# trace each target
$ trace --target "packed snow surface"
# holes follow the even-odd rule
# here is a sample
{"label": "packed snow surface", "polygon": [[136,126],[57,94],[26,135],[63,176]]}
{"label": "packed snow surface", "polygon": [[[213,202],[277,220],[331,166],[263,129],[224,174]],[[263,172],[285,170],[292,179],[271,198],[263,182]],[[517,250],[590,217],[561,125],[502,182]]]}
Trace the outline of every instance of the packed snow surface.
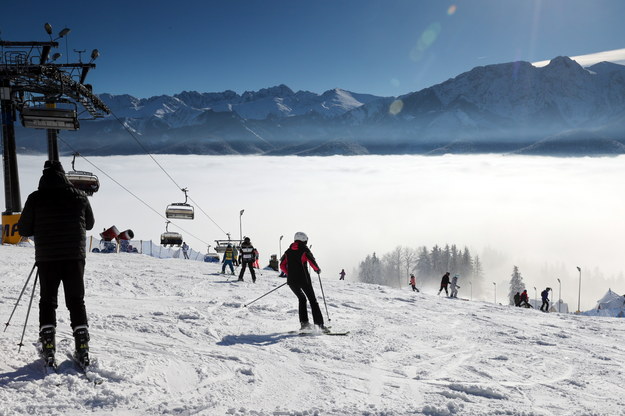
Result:
{"label": "packed snow surface", "polygon": [[[299,327],[296,298],[286,286],[246,307],[247,303],[285,282],[274,271],[261,270],[254,285],[247,273],[245,283],[218,273],[220,265],[179,259],[157,259],[138,254],[88,254],[86,270],[86,302],[89,315],[94,372],[105,381],[99,385],[90,384],[59,350],[59,373],[44,376],[33,345],[38,333],[36,294],[21,353],[17,353],[31,290],[29,285],[6,332],[0,338],[0,416],[17,415],[395,415],[418,414],[429,415],[624,415],[625,322],[621,319],[559,314],[438,296],[434,287],[413,293],[407,283],[402,290],[321,276],[333,330],[351,330],[349,336],[302,336],[292,332]],[[34,262],[34,249],[27,247],[1,246],[0,313],[6,323]],[[58,348],[71,349],[69,321],[61,290],[58,315]],[[315,275],[313,282],[325,316],[319,281]]]}

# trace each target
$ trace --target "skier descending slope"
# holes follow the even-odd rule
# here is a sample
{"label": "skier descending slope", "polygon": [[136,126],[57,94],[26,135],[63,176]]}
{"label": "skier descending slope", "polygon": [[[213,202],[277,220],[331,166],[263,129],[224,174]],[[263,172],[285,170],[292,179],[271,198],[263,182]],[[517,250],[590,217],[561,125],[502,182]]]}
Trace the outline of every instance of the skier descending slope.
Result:
{"label": "skier descending slope", "polygon": [[86,252],[86,230],[93,229],[94,219],[90,204],[85,193],[77,189],[67,180],[61,163],[57,161],[46,161],[38,190],[29,195],[18,223],[19,232],[23,236],[35,236],[35,255],[40,281],[40,293],[39,312],[41,353],[48,366],[54,367],[56,346],[55,339],[57,298],[59,285],[63,282],[66,306],[69,310],[71,324],[76,345],[75,358],[84,367],[89,365],[88,344],[89,338],[87,316],[84,301],[84,272]]}
{"label": "skier descending slope", "polygon": [[310,304],[314,325],[324,332],[328,332],[324,325],[323,316],[314,292],[309,272],[307,267],[308,263],[316,273],[320,273],[320,269],[312,253],[307,245],[308,239],[307,235],[302,232],[297,232],[294,237],[294,241],[283,255],[280,268],[287,276],[287,283],[298,298],[299,302],[299,318],[302,331],[311,331],[313,328],[308,319],[307,304],[307,299]]}

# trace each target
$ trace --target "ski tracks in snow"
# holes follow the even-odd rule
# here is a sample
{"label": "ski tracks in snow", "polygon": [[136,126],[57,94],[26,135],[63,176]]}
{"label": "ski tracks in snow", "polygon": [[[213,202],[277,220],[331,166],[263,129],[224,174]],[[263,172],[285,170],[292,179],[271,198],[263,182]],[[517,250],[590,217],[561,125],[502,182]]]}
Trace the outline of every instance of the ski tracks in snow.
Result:
{"label": "ski tracks in snow", "polygon": [[[88,383],[67,363],[61,363],[61,373],[43,378],[34,351],[27,349],[15,355],[19,326],[16,322],[0,340],[6,360],[0,369],[0,416],[105,414],[148,415],[153,414],[259,416],[294,415],[394,415],[398,414],[453,415],[508,414],[512,415],[621,414],[625,404],[625,390],[621,383],[625,356],[623,320],[552,314],[479,302],[463,302],[430,294],[343,281],[323,281],[333,331],[351,330],[346,337],[302,336],[288,332],[298,327],[297,299],[286,287],[249,306],[242,307],[285,281],[268,271],[253,284],[249,281],[225,284],[221,276],[206,275],[220,266],[176,259],[162,260],[122,253],[118,255],[89,255],[86,276],[92,354],[98,364],[94,371],[105,380],[99,387]],[[11,265],[0,278],[8,293],[19,293],[24,280],[21,271],[32,268],[32,249],[1,247],[0,262]],[[59,306],[59,338],[71,340],[67,312]],[[0,312],[8,316],[16,296],[0,298]],[[31,317],[26,337],[36,338],[37,324]],[[23,321],[25,310],[21,306],[13,322]],[[324,316],[326,312],[319,289],[315,285]]]}

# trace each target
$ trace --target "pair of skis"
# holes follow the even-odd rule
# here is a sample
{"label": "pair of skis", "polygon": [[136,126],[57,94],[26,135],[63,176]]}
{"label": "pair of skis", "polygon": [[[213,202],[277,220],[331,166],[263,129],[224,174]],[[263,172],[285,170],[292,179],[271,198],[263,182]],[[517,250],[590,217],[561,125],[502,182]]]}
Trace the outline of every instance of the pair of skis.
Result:
{"label": "pair of skis", "polygon": [[351,331],[345,331],[341,332],[337,331],[332,331],[330,327],[326,327],[326,330],[306,330],[290,331],[289,334],[297,334],[303,336],[318,336],[322,335],[335,336],[344,336],[348,335]]}
{"label": "pair of skis", "polygon": [[[80,358],[73,353],[68,351],[66,355],[72,362],[77,371],[83,376],[85,380],[94,385],[100,385],[105,380],[92,371],[91,363],[80,359]],[[59,367],[54,357],[47,357],[43,354],[43,350],[41,349],[41,345],[38,341],[35,345],[38,354],[43,362],[43,369],[44,377],[53,374],[58,374]]]}

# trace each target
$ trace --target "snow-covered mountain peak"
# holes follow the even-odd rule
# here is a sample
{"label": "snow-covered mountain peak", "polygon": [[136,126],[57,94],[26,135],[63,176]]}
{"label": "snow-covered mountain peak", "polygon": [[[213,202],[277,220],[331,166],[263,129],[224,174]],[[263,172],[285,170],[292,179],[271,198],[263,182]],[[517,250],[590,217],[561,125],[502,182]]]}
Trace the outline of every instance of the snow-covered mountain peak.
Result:
{"label": "snow-covered mountain peak", "polygon": [[608,74],[618,72],[625,73],[625,65],[617,64],[605,61],[603,61],[586,68],[596,74]]}
{"label": "snow-covered mountain peak", "polygon": [[279,97],[281,98],[285,97],[289,97],[295,94],[289,87],[281,83],[280,85],[272,87],[260,89],[260,90],[256,92],[252,91],[247,91],[242,94],[242,98],[246,101],[250,101],[265,98]]}

